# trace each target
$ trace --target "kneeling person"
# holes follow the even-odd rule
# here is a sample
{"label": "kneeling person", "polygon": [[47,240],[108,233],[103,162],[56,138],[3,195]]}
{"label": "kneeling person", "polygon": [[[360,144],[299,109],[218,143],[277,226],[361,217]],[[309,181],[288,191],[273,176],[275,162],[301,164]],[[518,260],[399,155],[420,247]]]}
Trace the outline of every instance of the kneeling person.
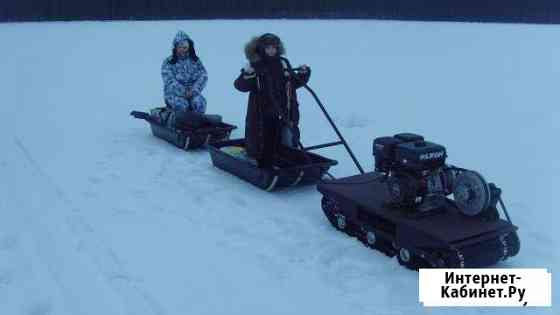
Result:
{"label": "kneeling person", "polygon": [[221,117],[217,115],[203,115],[206,111],[206,100],[201,93],[206,86],[208,79],[207,71],[196,53],[193,40],[183,31],[179,31],[174,38],[172,46],[172,55],[166,58],[163,63],[161,69],[161,73],[164,86],[164,97],[166,105],[172,112],[168,114],[166,121],[168,126],[173,127],[180,127],[185,122],[187,123],[194,120],[205,120],[209,122],[221,122]]}

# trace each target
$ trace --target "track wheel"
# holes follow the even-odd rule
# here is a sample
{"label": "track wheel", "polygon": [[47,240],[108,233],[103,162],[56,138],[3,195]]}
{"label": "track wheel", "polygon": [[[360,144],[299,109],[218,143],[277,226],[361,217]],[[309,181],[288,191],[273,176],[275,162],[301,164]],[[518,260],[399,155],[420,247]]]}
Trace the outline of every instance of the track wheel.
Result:
{"label": "track wheel", "polygon": [[362,227],[360,232],[358,236],[359,240],[366,246],[372,249],[377,250],[385,254],[390,257],[392,257],[395,255],[395,251],[392,246],[390,242],[378,236],[378,234],[371,228],[366,228]]}
{"label": "track wheel", "polygon": [[367,229],[365,229],[362,238],[362,242],[367,246],[371,248],[377,248],[377,245],[379,245],[380,241],[377,236],[377,235],[374,231]]}
{"label": "track wheel", "polygon": [[394,257],[396,252],[392,245],[390,241],[380,236],[378,232],[371,226],[366,224],[359,228],[359,232],[356,236],[364,245],[372,249],[379,251],[383,253],[389,257]]}
{"label": "track wheel", "polygon": [[422,259],[416,255],[406,248],[402,247],[398,250],[397,257],[397,259],[400,265],[401,265],[407,268],[407,269],[416,270],[423,266]]}
{"label": "track wheel", "polygon": [[328,219],[331,224],[338,230],[343,232],[348,233],[349,229],[349,225],[346,217],[341,211],[339,203],[334,199],[330,197],[323,196],[321,203],[322,203],[322,208],[325,215]]}

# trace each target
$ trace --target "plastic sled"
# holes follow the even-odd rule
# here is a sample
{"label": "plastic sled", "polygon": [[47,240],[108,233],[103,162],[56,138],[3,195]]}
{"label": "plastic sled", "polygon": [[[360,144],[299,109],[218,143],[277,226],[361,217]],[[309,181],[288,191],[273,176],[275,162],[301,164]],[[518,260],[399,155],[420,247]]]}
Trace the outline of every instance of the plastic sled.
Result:
{"label": "plastic sled", "polygon": [[145,112],[134,111],[130,114],[138,119],[143,119],[149,123],[153,135],[166,141],[174,145],[179,148],[186,150],[196,149],[212,142],[228,140],[232,131],[238,127],[223,122],[212,126],[204,127],[193,129],[174,129],[162,124],[154,119],[151,115]]}
{"label": "plastic sled", "polygon": [[286,147],[282,147],[280,155],[275,162],[273,168],[269,169],[258,168],[256,162],[246,155],[244,145],[244,139],[231,140],[211,143],[207,146],[214,166],[232,174],[264,190],[269,191],[285,187],[313,184],[319,181],[332,165],[336,165],[337,161],[329,159],[317,154],[302,151]]}

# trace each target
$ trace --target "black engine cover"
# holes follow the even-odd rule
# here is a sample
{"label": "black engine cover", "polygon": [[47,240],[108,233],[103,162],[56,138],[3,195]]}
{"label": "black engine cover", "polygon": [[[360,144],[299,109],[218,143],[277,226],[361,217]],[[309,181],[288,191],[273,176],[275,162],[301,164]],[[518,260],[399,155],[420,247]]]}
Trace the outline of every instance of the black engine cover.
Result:
{"label": "black engine cover", "polygon": [[379,137],[374,140],[373,145],[373,154],[375,157],[375,171],[385,172],[389,170],[393,166],[395,159],[395,146],[401,143],[403,141],[393,137]]}
{"label": "black engine cover", "polygon": [[424,141],[424,137],[420,135],[412,133],[401,133],[394,135],[394,138],[399,140],[402,142],[413,142]]}
{"label": "black engine cover", "polygon": [[406,169],[416,171],[431,170],[443,166],[447,156],[445,147],[441,146],[441,145],[426,141],[419,141],[415,142],[401,143],[395,146],[395,162],[400,166]]}

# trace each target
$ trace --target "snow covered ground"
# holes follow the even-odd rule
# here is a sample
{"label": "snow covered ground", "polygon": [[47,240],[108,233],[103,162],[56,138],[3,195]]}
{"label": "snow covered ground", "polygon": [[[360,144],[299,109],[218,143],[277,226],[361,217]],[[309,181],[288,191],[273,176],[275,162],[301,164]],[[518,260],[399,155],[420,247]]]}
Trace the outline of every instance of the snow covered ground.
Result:
{"label": "snow covered ground", "polygon": [[[374,137],[414,131],[447,147],[451,163],[479,171],[502,188],[513,220],[520,228],[521,254],[497,267],[548,268],[553,274],[553,304],[560,302],[556,272],[560,271],[560,239],[558,235],[559,129],[560,26],[372,21],[274,21],[194,21],[46,23],[0,24],[0,148],[0,315],[55,315],[294,314],[503,314],[557,314],[558,308],[505,309],[473,308],[451,309],[424,309],[418,302],[418,274],[401,268],[396,262],[333,230],[320,210],[320,195],[313,187],[268,194],[212,166],[207,151],[185,152],[152,137],[146,124],[128,116],[130,110],[145,110],[162,103],[160,65],[178,28],[191,34],[211,77],[206,92],[210,112],[222,114],[227,120],[241,127],[234,136],[242,136],[247,95],[235,91],[231,83],[244,63],[243,46],[250,36],[273,31],[283,38],[293,65],[308,63],[313,70],[310,85],[316,90],[367,170],[372,170],[371,142]],[[300,91],[303,144],[312,145],[336,139],[309,95]],[[341,162],[332,172],[339,177],[358,173],[341,147],[320,152]]]}

